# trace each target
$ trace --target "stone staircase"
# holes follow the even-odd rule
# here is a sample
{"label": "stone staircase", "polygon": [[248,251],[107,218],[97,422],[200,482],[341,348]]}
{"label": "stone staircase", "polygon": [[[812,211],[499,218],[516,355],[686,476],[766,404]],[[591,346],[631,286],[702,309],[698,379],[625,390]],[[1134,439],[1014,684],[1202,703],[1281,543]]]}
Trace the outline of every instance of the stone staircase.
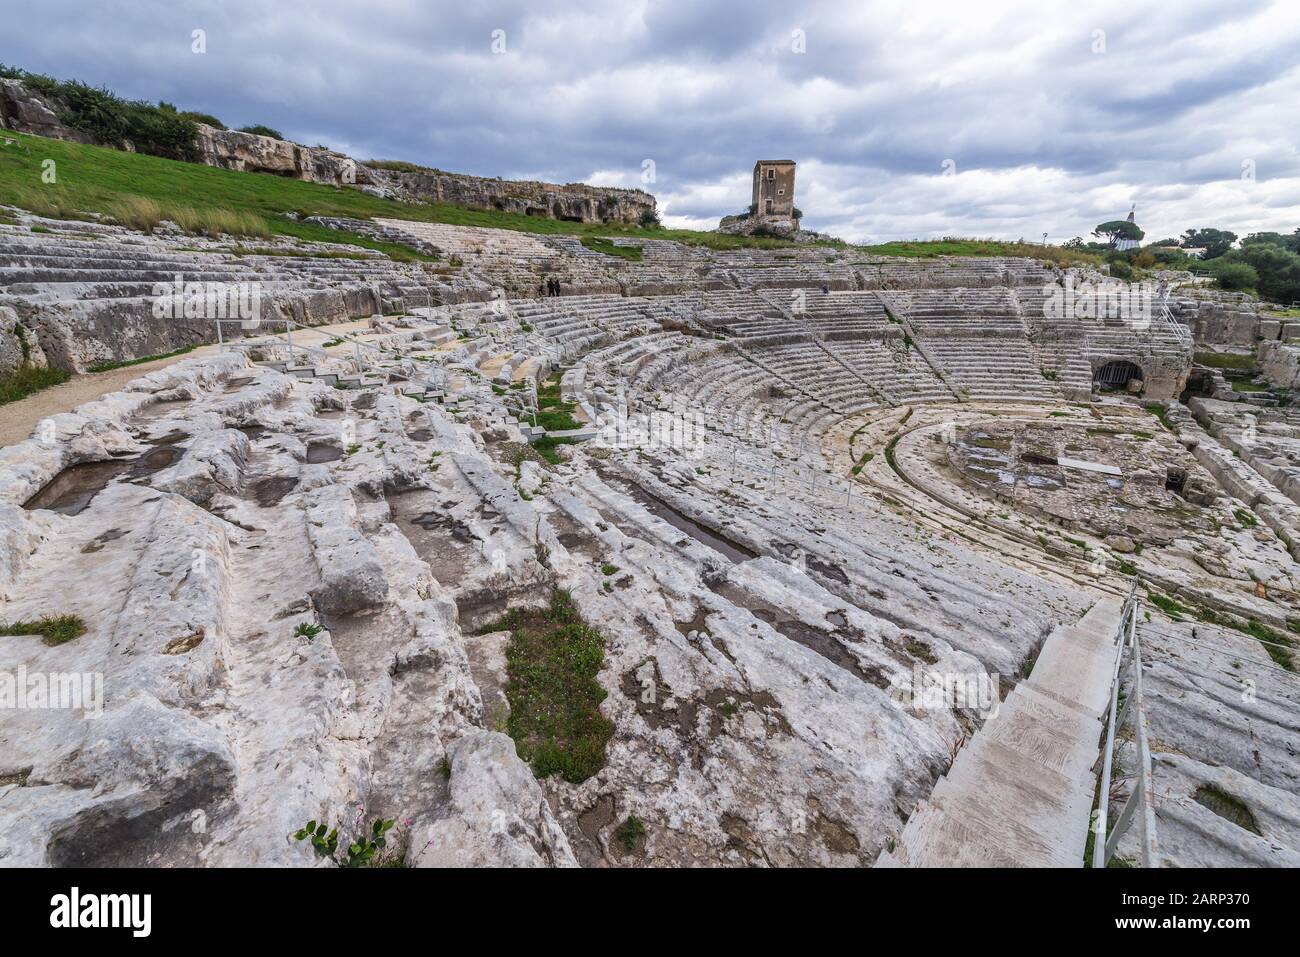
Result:
{"label": "stone staircase", "polygon": [[1096,783],[1094,768],[1099,752],[1103,712],[1107,709],[1122,602],[1109,596],[1097,602],[1077,624],[1057,626],[1048,637],[1029,678],[1019,684],[959,754],[946,776],[938,782],[927,802],[915,808],[893,850],[883,852],[876,867],[1082,867]]}

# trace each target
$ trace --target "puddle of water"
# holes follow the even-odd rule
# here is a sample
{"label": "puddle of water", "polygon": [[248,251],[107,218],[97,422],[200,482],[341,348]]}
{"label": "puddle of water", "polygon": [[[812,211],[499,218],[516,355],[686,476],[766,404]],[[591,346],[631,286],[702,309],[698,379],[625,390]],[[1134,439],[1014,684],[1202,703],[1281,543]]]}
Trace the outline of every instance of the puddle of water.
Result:
{"label": "puddle of water", "polygon": [[256,441],[269,431],[264,427],[259,425],[240,426],[237,430],[244,434],[251,442]]}
{"label": "puddle of water", "polygon": [[256,503],[261,507],[274,507],[297,486],[299,480],[295,477],[272,477],[260,480],[253,485],[250,490]]}
{"label": "puddle of water", "polygon": [[312,443],[307,446],[306,457],[306,462],[310,464],[317,464],[339,460],[342,456],[342,450],[337,446],[327,443]]}
{"label": "puddle of water", "polygon": [[224,393],[229,393],[237,391],[254,380],[255,376],[249,376],[230,380],[224,390]]}
{"label": "puddle of water", "polygon": [[433,436],[430,430],[426,429],[418,429],[408,433],[408,437],[413,441],[418,442],[427,442],[432,440]]}
{"label": "puddle of water", "polygon": [[96,495],[115,480],[121,478],[126,481],[139,481],[173,464],[181,458],[183,451],[171,445],[159,445],[139,457],[79,464],[65,469],[23,505],[29,510],[44,509],[68,515],[76,515],[85,510]]}

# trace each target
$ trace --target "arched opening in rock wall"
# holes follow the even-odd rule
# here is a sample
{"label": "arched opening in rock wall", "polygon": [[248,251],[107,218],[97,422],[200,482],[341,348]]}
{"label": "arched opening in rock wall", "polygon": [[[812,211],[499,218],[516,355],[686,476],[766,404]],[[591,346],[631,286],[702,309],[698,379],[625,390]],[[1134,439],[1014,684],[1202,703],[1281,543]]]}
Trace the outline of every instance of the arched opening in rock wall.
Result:
{"label": "arched opening in rock wall", "polygon": [[1130,380],[1144,380],[1144,373],[1138,365],[1126,360],[1113,360],[1106,363],[1094,371],[1094,383],[1100,390],[1125,390]]}

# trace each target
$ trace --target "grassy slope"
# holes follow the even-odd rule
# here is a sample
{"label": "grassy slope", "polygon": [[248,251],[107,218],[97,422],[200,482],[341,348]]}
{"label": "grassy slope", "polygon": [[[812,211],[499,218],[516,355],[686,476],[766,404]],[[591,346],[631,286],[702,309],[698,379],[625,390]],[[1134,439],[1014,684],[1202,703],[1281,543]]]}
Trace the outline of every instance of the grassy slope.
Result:
{"label": "grassy slope", "polygon": [[[0,149],[0,204],[30,208],[42,197],[65,201],[77,209],[101,213],[124,194],[144,196],[162,203],[189,205],[197,210],[222,209],[263,215],[274,233],[325,242],[340,242],[338,231],[287,219],[284,213],[362,218],[378,217],[499,228],[536,233],[590,236],[649,236],[720,248],[744,246],[789,246],[776,240],[725,236],[686,230],[654,230],[565,222],[496,211],[474,210],[447,204],[406,204],[374,197],[355,189],[329,186],[263,174],[249,174],[21,134],[5,133],[18,144]],[[56,161],[57,185],[41,183],[42,162],[48,158]],[[353,237],[347,240],[376,249],[386,245]]]}
{"label": "grassy slope", "polygon": [[[676,229],[644,230],[632,227],[574,223],[497,211],[469,209],[448,204],[404,204],[371,196],[356,189],[329,186],[263,174],[250,174],[8,132],[4,135],[17,143],[0,149],[0,203],[31,209],[51,200],[83,211],[104,213],[125,195],[143,196],[161,203],[191,207],[198,211],[230,210],[262,216],[273,233],[321,242],[347,242],[411,259],[411,249],[288,219],[285,213],[361,218],[379,217],[506,229],[543,234],[667,239],[719,249],[745,247],[785,248],[793,244],[769,238],[743,237]],[[993,256],[1021,255],[1057,261],[1092,262],[1099,258],[1050,247],[980,240],[900,241],[862,248],[883,255],[924,258],[942,255]],[[56,162],[57,185],[41,184],[42,162],[48,158]]]}
{"label": "grassy slope", "polygon": [[1021,256],[1047,260],[1060,264],[1087,264],[1097,266],[1103,262],[1102,257],[1092,254],[1063,249],[1062,247],[990,240],[964,239],[896,241],[860,248],[866,251],[882,255],[921,258],[930,258],[940,256]]}

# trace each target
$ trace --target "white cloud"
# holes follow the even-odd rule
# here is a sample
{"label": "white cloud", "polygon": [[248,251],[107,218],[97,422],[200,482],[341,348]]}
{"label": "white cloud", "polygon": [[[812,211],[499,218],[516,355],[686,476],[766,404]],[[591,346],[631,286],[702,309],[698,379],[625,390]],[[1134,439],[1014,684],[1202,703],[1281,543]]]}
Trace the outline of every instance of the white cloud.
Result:
{"label": "white cloud", "polygon": [[[1300,96],[1300,7],[1292,0],[1185,0],[1176,4],[1107,0],[1019,0],[1013,3],[818,0],[795,7],[777,0],[693,3],[688,0],[572,0],[541,5],[520,1],[432,9],[411,0],[263,4],[254,0],[145,0],[109,7],[48,0],[7,21],[0,60],[216,114],[235,126],[261,121],[305,142],[324,142],[366,158],[384,156],[485,175],[526,176],[637,187],[644,158],[654,159],[665,223],[705,229],[748,204],[751,163],[762,155],[798,159],[797,201],[808,225],[855,241],[939,235],[1070,238],[1137,205],[1139,222],[1153,238],[1208,224],[1244,232],[1299,226],[1300,166],[1293,113]],[[188,48],[194,27],[207,29],[209,54],[195,57]],[[505,30],[507,53],[491,53],[492,31]],[[805,31],[807,53],[790,49],[794,28]],[[1254,162],[1255,183],[1239,178],[1246,160]],[[944,159],[956,162],[957,177],[939,176]],[[1104,31],[1105,51],[1095,53],[1097,31]]]}

